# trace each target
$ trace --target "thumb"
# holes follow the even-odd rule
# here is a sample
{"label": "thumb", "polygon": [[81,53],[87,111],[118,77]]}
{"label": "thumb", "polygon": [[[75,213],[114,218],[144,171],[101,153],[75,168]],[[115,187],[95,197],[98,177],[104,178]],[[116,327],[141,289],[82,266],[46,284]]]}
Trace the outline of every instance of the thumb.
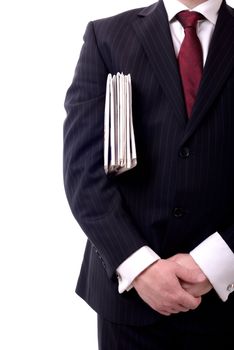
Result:
{"label": "thumb", "polygon": [[182,280],[189,283],[199,283],[203,282],[206,278],[206,277],[202,271],[198,269],[189,269],[185,267],[178,264],[177,263],[176,273],[177,277]]}

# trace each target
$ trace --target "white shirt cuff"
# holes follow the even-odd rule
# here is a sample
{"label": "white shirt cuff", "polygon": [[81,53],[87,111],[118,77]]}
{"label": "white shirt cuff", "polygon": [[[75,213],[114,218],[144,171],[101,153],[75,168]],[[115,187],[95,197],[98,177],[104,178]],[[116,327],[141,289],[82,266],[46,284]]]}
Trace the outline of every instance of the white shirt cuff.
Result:
{"label": "white shirt cuff", "polygon": [[190,254],[206,276],[210,282],[213,286],[217,293],[223,301],[227,300],[230,293],[234,291],[234,254],[232,251],[220,235],[216,232],[210,236],[189,253]]}
{"label": "white shirt cuff", "polygon": [[135,278],[144,270],[153,263],[160,258],[152,249],[147,246],[143,246],[135,252],[122,263],[117,269],[118,285],[118,289],[119,293],[123,293],[125,290],[129,291],[132,287],[131,283],[132,283]]}

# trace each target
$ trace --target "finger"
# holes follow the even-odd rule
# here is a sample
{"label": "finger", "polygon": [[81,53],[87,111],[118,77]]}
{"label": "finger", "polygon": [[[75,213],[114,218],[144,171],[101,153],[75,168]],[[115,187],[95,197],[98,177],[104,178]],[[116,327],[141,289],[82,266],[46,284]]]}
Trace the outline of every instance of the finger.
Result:
{"label": "finger", "polygon": [[191,288],[194,284],[189,283],[185,282],[182,281],[181,284],[181,286],[185,289]]}
{"label": "finger", "polygon": [[167,259],[167,260],[175,262],[176,260],[176,256],[175,255],[168,258]]}
{"label": "finger", "polygon": [[199,269],[189,269],[178,264],[176,266],[176,272],[175,270],[177,277],[188,283],[200,283],[205,281],[206,277]]}
{"label": "finger", "polygon": [[190,311],[190,309],[185,307],[181,305],[179,306],[180,308],[180,312],[186,312]]}
{"label": "finger", "polygon": [[182,305],[178,304],[176,305],[171,306],[163,307],[165,308],[158,310],[161,312],[159,313],[170,314],[176,314],[181,312],[185,312],[189,311],[189,308],[186,308]]}
{"label": "finger", "polygon": [[169,312],[172,314],[178,314],[180,311],[180,309],[175,309],[173,308],[172,310],[171,308]]}
{"label": "finger", "polygon": [[167,311],[165,311],[161,310],[163,311],[158,311],[159,313],[165,316],[169,316],[172,314]]}
{"label": "finger", "polygon": [[179,297],[178,296],[178,301],[180,305],[182,305],[185,309],[189,309],[193,310],[197,308],[200,304],[202,299],[201,299],[200,295],[199,297],[195,297],[190,294],[184,290],[183,291]]}
{"label": "finger", "polygon": [[167,310],[168,312],[173,313],[186,312],[190,310],[190,309],[183,306],[183,305],[177,304],[179,305],[174,306]]}

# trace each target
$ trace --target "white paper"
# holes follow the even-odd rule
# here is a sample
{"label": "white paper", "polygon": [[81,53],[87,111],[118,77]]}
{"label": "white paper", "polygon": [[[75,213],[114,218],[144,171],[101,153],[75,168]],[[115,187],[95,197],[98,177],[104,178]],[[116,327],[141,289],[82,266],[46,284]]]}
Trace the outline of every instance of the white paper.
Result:
{"label": "white paper", "polygon": [[137,160],[135,140],[133,124],[132,107],[132,95],[131,78],[130,74],[126,75],[118,72],[116,75],[109,74],[107,78],[106,89],[105,111],[104,116],[104,169],[106,173],[114,173],[117,175],[131,169],[137,165]]}
{"label": "white paper", "polygon": [[110,85],[112,78],[111,74],[109,74],[107,78],[106,87],[106,97],[105,104],[104,123],[104,169],[106,173],[108,172],[109,164],[109,150],[110,144],[109,144],[110,124]]}

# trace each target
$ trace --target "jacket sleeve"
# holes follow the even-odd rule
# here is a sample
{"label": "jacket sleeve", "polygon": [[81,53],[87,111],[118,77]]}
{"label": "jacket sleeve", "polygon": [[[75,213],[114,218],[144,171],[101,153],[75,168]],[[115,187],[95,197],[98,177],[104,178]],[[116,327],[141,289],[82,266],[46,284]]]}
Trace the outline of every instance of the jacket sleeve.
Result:
{"label": "jacket sleeve", "polygon": [[84,37],[84,42],[72,83],[66,94],[65,105],[67,117],[64,123],[64,182],[67,198],[73,214],[79,224],[93,245],[96,252],[100,255],[109,277],[115,276],[115,270],[125,259],[142,246],[147,245],[135,224],[112,178],[105,174],[103,164],[104,114],[106,80],[109,72],[100,52],[94,30],[94,25],[91,21],[87,27]]}
{"label": "jacket sleeve", "polygon": [[221,236],[225,241],[233,252],[234,254],[234,224],[232,224],[230,225],[224,229],[220,230],[219,229],[219,233]]}

